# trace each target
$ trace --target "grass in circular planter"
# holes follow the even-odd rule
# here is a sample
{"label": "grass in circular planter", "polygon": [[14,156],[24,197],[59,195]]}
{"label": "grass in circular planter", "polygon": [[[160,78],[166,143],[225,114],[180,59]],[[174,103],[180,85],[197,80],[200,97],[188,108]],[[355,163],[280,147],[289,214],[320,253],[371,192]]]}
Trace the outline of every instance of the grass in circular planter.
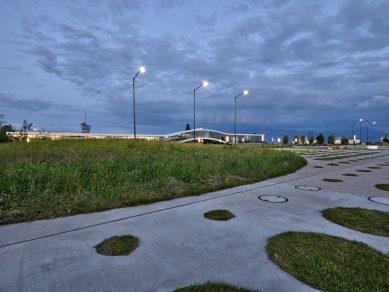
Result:
{"label": "grass in circular planter", "polygon": [[357,170],[355,171],[362,172],[371,172],[371,170]]}
{"label": "grass in circular planter", "polygon": [[340,291],[389,291],[389,256],[371,248],[366,244],[360,242],[347,240],[343,238],[316,233],[292,232],[291,231],[269,238],[268,242],[267,249],[270,258],[285,271],[299,280],[319,290],[335,292]]}
{"label": "grass in circular planter", "polygon": [[377,167],[371,166],[373,167],[368,167],[366,168],[373,169],[381,169],[381,167]]}
{"label": "grass in circular planter", "polygon": [[335,163],[331,163],[326,165],[333,166],[338,166],[340,165]]}
{"label": "grass in circular planter", "polygon": [[323,181],[330,182],[342,182],[342,180],[338,179],[323,179]]}
{"label": "grass in circular planter", "polygon": [[104,240],[104,241],[95,246],[96,250],[99,254],[109,256],[113,256],[128,255],[133,251],[139,246],[139,242],[138,238],[130,235],[125,235],[123,236],[114,236]]}
{"label": "grass in circular planter", "polygon": [[372,210],[361,208],[353,208],[337,207],[323,210],[322,213],[325,218],[335,223],[345,227],[365,233],[381,236],[389,237],[389,213],[381,211],[376,210]]}
{"label": "grass in circular planter", "polygon": [[223,283],[216,283],[208,282],[204,284],[197,284],[186,287],[180,288],[173,291],[175,292],[251,292],[254,290],[250,290],[242,288]]}
{"label": "grass in circular planter", "polygon": [[323,166],[314,166],[314,168],[323,168]]}
{"label": "grass in circular planter", "polygon": [[345,161],[340,161],[337,163],[345,164],[349,164],[349,162]]}
{"label": "grass in circular planter", "polygon": [[341,175],[346,176],[354,176],[355,177],[359,175],[355,174],[349,173],[345,173]]}
{"label": "grass in circular planter", "polygon": [[230,211],[226,210],[214,210],[204,213],[204,217],[208,219],[213,220],[226,221],[234,217],[235,217]]}
{"label": "grass in circular planter", "polygon": [[375,187],[380,189],[383,190],[389,191],[389,184],[376,184]]}

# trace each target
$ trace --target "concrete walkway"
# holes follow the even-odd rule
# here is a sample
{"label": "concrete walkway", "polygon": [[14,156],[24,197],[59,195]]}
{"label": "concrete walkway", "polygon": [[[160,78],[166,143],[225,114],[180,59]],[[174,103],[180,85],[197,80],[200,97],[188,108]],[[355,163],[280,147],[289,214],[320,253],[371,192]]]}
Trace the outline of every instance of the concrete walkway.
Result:
{"label": "concrete walkway", "polygon": [[[360,233],[332,223],[322,217],[321,210],[337,206],[356,207],[389,211],[389,205],[372,202],[368,197],[379,197],[380,202],[389,203],[389,192],[374,188],[375,183],[389,183],[389,166],[382,166],[367,173],[355,171],[389,162],[389,151],[382,151],[378,154],[364,155],[365,160],[330,166],[326,165],[338,161],[319,161],[308,158],[308,165],[296,173],[262,182],[207,194],[201,196],[184,198],[145,206],[117,209],[105,212],[10,225],[0,227],[0,291],[169,291],[192,284],[210,281],[220,281],[254,290],[267,291],[316,291],[283,271],[269,259],[266,250],[267,238],[289,230],[325,233],[363,242],[385,253],[389,253],[389,238]],[[108,257],[97,254],[93,247],[108,237],[127,234],[138,236],[141,245],[129,256]],[[216,209],[229,209],[236,217],[226,222],[212,221],[204,218],[203,213]],[[265,200],[277,195],[288,200],[283,203],[273,203]],[[322,178],[335,178],[344,180],[339,183],[324,182]],[[359,177],[346,177],[342,173],[356,173]]]}

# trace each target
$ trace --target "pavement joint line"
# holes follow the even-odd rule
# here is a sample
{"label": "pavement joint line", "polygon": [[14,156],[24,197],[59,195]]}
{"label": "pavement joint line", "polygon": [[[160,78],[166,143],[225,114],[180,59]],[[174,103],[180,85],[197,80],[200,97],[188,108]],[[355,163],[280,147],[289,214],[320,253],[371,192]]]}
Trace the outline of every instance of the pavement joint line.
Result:
{"label": "pavement joint line", "polygon": [[[0,245],[0,248],[2,248],[33,241],[73,232],[86,229],[108,224],[125,220],[142,216],[160,212],[181,207],[195,204],[216,199],[224,197],[230,196],[244,192],[248,192],[251,191],[265,188],[281,184],[287,183],[298,180],[321,175],[355,167],[356,166],[349,166],[343,168],[313,175],[306,176],[292,179],[280,182],[275,182],[271,184],[265,186],[261,186],[246,190],[242,191],[238,191],[231,193],[210,198],[200,200],[193,202],[183,204],[165,208],[149,212],[144,213],[120,218],[90,225],[72,229],[64,231],[36,237],[28,239],[6,244],[4,245]],[[361,165],[371,163],[371,161],[365,163],[361,163]]]}

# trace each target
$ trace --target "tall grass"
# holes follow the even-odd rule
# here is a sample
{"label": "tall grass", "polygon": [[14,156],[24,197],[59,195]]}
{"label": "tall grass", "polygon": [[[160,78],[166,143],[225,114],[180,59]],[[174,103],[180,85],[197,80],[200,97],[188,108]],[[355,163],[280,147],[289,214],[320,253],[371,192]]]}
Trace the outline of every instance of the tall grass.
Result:
{"label": "tall grass", "polygon": [[39,141],[31,143],[12,143],[0,145],[0,224],[4,224],[93,212],[128,206],[132,206],[194,195],[238,185],[260,181],[293,172],[305,165],[307,160],[288,151],[274,151],[258,146],[232,146],[183,144],[153,141],[97,140],[61,140],[59,141]]}

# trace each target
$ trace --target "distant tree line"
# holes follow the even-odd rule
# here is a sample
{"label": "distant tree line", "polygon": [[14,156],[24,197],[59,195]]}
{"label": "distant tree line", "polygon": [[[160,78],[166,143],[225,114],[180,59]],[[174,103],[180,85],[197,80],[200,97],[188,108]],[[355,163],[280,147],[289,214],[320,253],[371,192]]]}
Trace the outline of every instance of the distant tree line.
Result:
{"label": "distant tree line", "polygon": [[[293,140],[292,143],[296,144],[300,144],[304,145],[308,143],[310,144],[314,144],[315,140],[317,144],[322,145],[325,143],[325,138],[323,134],[321,133],[315,137],[312,131],[309,131],[307,135],[303,134],[300,136],[296,134],[293,136]],[[331,145],[335,144],[336,137],[335,133],[333,133],[328,136],[327,141],[328,144]],[[342,136],[340,141],[342,145],[348,145],[349,141],[348,140],[345,136]],[[283,138],[283,144],[288,144],[289,142],[289,137],[286,133]]]}

